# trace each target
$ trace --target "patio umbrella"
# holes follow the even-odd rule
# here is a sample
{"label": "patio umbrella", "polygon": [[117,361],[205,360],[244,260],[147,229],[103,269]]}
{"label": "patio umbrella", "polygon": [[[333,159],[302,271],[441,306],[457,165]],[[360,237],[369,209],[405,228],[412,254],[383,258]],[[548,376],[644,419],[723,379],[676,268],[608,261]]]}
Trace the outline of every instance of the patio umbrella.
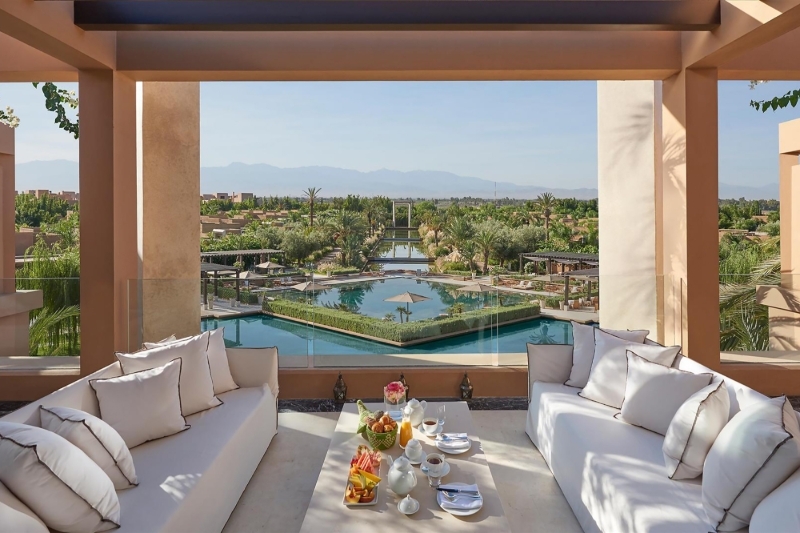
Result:
{"label": "patio umbrella", "polygon": [[311,281],[308,282],[304,282],[296,285],[291,286],[291,288],[302,292],[309,292],[314,291],[325,290],[329,288],[324,285]]}
{"label": "patio umbrella", "polygon": [[496,288],[491,286],[479,283],[475,283],[456,289],[459,291],[465,292],[486,293],[491,293],[498,292]]}
{"label": "patio umbrella", "polygon": [[392,302],[405,302],[407,305],[407,310],[409,310],[409,303],[416,303],[421,301],[430,300],[430,298],[425,296],[413,293],[407,292],[386,299],[383,301]]}
{"label": "patio umbrella", "polygon": [[246,279],[244,280],[253,279],[263,279],[263,276],[257,274],[251,271],[243,271],[245,272],[240,272],[238,277],[241,279]]}
{"label": "patio umbrella", "polygon": [[268,261],[267,262],[261,263],[257,265],[256,264],[256,268],[267,270],[281,269],[286,267],[283,266],[274,262]]}

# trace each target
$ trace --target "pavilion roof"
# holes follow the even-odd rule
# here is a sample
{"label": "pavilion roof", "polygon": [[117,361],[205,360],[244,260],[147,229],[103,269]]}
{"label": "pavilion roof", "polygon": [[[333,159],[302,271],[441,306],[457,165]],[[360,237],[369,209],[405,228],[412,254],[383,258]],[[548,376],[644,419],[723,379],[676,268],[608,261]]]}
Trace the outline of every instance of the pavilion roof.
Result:
{"label": "pavilion roof", "polygon": [[593,254],[570,252],[563,252],[551,251],[549,252],[537,252],[523,253],[522,256],[528,260],[541,261],[551,260],[556,262],[569,264],[586,263],[599,263],[599,254]]}

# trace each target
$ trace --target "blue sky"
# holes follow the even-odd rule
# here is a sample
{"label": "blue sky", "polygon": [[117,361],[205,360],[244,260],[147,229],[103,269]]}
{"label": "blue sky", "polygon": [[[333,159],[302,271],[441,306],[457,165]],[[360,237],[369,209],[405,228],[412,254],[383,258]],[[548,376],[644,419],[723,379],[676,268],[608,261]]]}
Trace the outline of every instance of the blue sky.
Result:
{"label": "blue sky", "polygon": [[[493,180],[571,188],[596,186],[596,84],[592,82],[309,82],[301,83],[203,83],[201,89],[201,165],[222,166],[232,162],[267,163],[282,167],[322,165],[356,169],[441,170]],[[755,186],[777,181],[777,123],[800,117],[800,108],[762,114],[747,107],[751,98],[772,97],[798,86],[797,82],[772,82],[751,91],[746,82],[721,82],[719,93],[720,121],[720,182]],[[41,93],[29,84],[0,84],[0,106],[11,105],[23,121],[17,132],[17,158],[20,163],[33,160],[78,159],[78,143],[53,125],[53,116],[44,109]],[[75,84],[62,84],[62,88],[75,88]]]}

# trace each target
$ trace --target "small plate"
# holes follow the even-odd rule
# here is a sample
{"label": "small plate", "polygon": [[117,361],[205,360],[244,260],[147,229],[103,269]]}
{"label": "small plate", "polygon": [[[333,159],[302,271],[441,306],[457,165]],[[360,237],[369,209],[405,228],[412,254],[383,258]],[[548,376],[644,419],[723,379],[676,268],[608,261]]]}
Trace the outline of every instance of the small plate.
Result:
{"label": "small plate", "polygon": [[[357,502],[359,503],[352,503],[347,501],[346,497],[346,493],[349,486],[349,481],[345,487],[345,492],[343,496],[343,502],[342,502],[345,506],[352,507],[373,506],[377,504],[379,497],[380,493],[376,492],[375,496],[371,502],[365,503]],[[376,485],[375,490],[378,491],[378,485]]]}
{"label": "small plate", "polygon": [[440,446],[441,441],[436,440],[435,444],[438,449],[444,453],[453,455],[462,454],[470,450],[472,445],[472,441],[468,439],[464,446],[464,447],[455,448],[449,447],[444,447]]}
{"label": "small plate", "polygon": [[423,450],[419,459],[417,460],[413,460],[404,452],[405,457],[409,460],[410,464],[414,465],[418,465],[422,463],[426,459],[427,455],[427,453]]}
{"label": "small plate", "polygon": [[[481,495],[480,502],[480,506],[474,509],[458,509],[446,508],[441,503],[447,501],[444,495],[441,491],[437,491],[437,502],[441,508],[452,515],[457,516],[469,516],[474,514],[481,510],[483,505],[483,499]],[[457,486],[468,486],[468,484],[455,482],[453,483],[449,483],[446,485]]]}
{"label": "small plate", "polygon": [[[450,471],[450,465],[449,463],[445,461],[444,464],[440,477],[441,478],[445,477]],[[423,464],[420,468],[420,469],[423,474],[427,475],[427,469]]]}
{"label": "small plate", "polygon": [[413,498],[409,498],[415,505],[412,510],[406,512],[401,509],[401,505],[405,499],[406,498],[402,499],[401,499],[397,506],[399,512],[405,515],[412,515],[416,513],[420,508],[420,502]]}

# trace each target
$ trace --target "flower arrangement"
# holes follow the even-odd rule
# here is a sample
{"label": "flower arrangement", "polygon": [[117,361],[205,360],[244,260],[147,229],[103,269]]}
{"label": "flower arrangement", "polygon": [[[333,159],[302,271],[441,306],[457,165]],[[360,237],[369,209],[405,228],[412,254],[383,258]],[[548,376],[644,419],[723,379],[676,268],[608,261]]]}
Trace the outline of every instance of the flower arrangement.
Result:
{"label": "flower arrangement", "polygon": [[384,387],[384,398],[386,406],[400,406],[406,402],[406,388],[401,381],[393,381]]}

